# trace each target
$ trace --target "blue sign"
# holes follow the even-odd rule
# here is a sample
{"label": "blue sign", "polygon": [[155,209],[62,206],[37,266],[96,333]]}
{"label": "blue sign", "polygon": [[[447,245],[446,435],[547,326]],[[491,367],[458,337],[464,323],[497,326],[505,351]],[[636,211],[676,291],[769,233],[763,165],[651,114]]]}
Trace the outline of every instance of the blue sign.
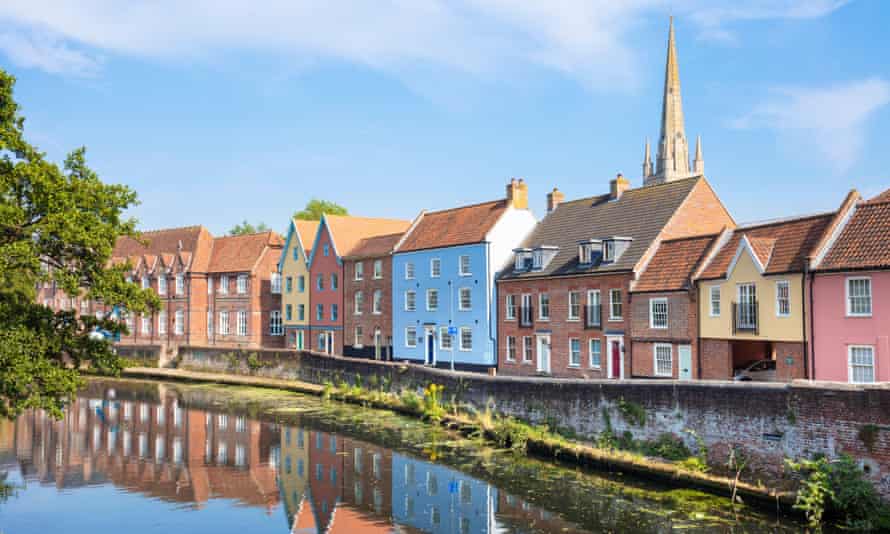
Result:
{"label": "blue sign", "polygon": [[457,494],[459,490],[459,482],[453,480],[449,482],[449,493],[452,494]]}
{"label": "blue sign", "polygon": [[458,332],[457,327],[453,326],[449,326],[448,329],[448,334],[454,336],[452,335],[457,335]]}

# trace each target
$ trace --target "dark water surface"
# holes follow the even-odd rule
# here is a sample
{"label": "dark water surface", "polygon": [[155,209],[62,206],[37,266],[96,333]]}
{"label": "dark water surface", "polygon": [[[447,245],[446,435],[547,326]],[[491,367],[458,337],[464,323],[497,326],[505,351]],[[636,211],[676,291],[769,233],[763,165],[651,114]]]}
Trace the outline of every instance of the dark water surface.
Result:
{"label": "dark water surface", "polygon": [[439,428],[391,414],[298,395],[254,389],[131,381],[92,381],[59,422],[39,412],[28,412],[14,421],[0,421],[0,476],[14,490],[0,506],[0,534],[63,533],[78,534],[112,532],[130,534],[157,533],[372,533],[376,532],[497,533],[661,532],[680,530],[696,532],[745,532],[800,531],[796,523],[744,507],[733,509],[727,500],[695,491],[663,487],[636,479],[557,466],[492,449]]}

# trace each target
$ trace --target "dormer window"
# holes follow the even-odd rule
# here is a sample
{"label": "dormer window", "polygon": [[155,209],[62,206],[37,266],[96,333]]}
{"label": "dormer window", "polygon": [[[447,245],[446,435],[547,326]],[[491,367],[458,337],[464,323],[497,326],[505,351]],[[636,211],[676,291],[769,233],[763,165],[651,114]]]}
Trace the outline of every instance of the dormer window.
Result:
{"label": "dormer window", "polygon": [[615,257],[615,244],[614,240],[605,240],[602,245],[603,257],[603,261],[608,262],[614,261]]}
{"label": "dormer window", "polygon": [[515,249],[514,252],[515,256],[514,261],[514,271],[526,271],[531,269],[532,265],[532,249]]}
{"label": "dormer window", "polygon": [[535,249],[533,253],[532,269],[539,270],[543,268],[544,257],[543,250],[539,249]]}
{"label": "dormer window", "polygon": [[602,239],[602,261],[605,263],[618,261],[622,255],[629,247],[633,239],[629,237],[616,237],[618,236],[605,239]]}
{"label": "dormer window", "polygon": [[592,265],[596,260],[597,253],[600,251],[601,245],[601,241],[596,239],[592,239],[579,242],[579,265]]}

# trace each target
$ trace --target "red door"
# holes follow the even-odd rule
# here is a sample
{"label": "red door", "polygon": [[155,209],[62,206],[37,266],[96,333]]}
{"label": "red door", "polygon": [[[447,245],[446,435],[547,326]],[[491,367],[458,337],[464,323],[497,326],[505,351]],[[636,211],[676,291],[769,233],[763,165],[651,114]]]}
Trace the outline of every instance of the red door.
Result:
{"label": "red door", "polygon": [[617,341],[612,341],[612,378],[620,378],[621,374],[620,365],[621,367],[620,348],[620,343]]}

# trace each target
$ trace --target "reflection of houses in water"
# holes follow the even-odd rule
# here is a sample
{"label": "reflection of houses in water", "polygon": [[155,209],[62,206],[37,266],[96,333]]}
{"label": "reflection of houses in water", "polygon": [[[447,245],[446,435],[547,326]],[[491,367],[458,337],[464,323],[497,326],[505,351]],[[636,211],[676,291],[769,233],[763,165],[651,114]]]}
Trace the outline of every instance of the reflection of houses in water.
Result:
{"label": "reflection of houses in water", "polygon": [[235,499],[246,505],[273,508],[278,502],[275,468],[267,463],[277,436],[273,427],[243,417],[183,408],[175,396],[164,396],[159,400],[79,398],[68,407],[64,419],[56,421],[39,411],[28,411],[15,421],[14,442],[15,452],[23,476],[62,488],[108,483],[164,500],[201,504],[212,498]]}
{"label": "reflection of houses in water", "polygon": [[497,515],[500,524],[513,527],[519,531],[560,532],[566,534],[580,533],[585,532],[575,525],[565,520],[558,515],[533,505],[526,500],[499,491]]}
{"label": "reflection of houses in water", "polygon": [[392,454],[392,488],[393,509],[392,516],[397,523],[408,525],[433,534],[444,533],[491,533],[496,531],[495,518],[498,501],[498,492],[495,487],[449,468],[414,459],[398,454]]}

